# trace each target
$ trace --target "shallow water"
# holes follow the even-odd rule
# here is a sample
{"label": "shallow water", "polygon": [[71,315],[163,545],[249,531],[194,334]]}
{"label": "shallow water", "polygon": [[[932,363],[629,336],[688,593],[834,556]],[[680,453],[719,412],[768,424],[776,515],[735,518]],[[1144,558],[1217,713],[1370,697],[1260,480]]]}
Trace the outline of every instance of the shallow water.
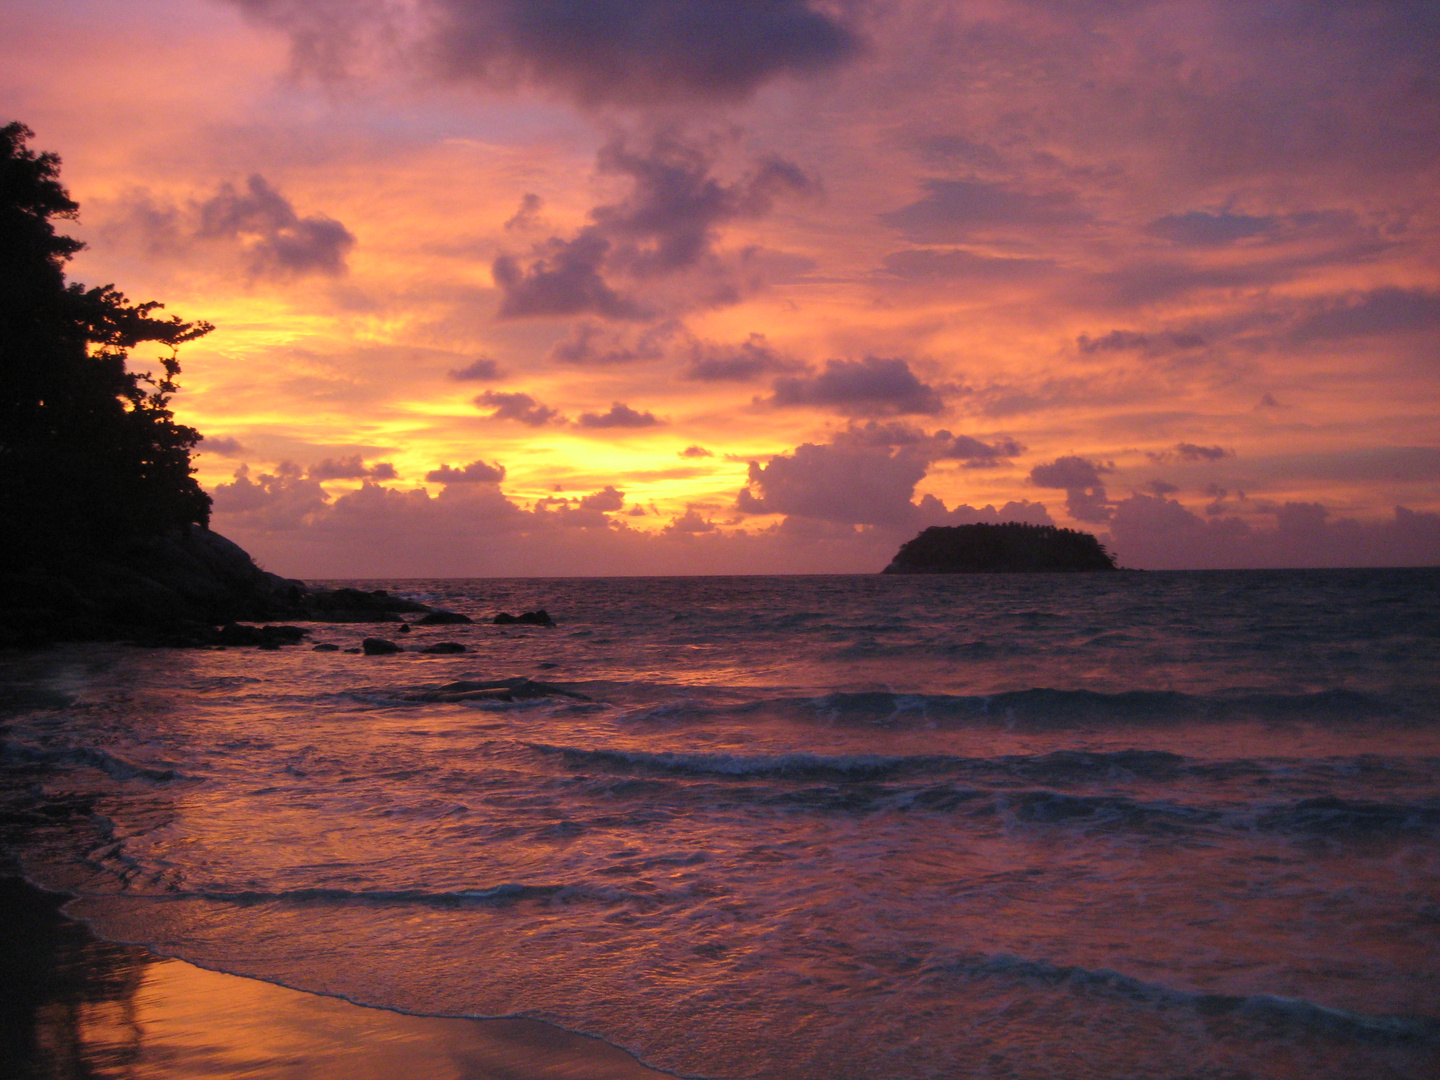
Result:
{"label": "shallow water", "polygon": [[[717,1078],[1432,1076],[1440,1065],[1440,692],[1440,572],[1387,570],[1050,576],[599,579],[377,583],[474,616],[545,606],[558,627],[439,626],[399,637],[382,627],[313,625],[313,639],[349,646],[376,632],[413,648],[444,639],[467,644],[467,655],[367,657],[307,650],[156,651],[101,645],[2,658],[6,802],[24,811],[12,841],[32,878],[76,893],[70,909],[104,934],[220,969],[427,1016],[530,1016],[603,1037],[662,1069]],[[539,682],[512,699],[443,700],[441,684],[526,676]]]}

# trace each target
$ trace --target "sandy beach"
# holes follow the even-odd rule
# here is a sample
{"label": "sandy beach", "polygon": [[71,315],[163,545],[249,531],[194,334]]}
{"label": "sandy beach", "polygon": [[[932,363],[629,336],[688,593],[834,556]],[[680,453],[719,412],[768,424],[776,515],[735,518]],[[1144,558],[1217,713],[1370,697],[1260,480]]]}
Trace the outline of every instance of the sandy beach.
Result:
{"label": "sandy beach", "polygon": [[604,1042],[524,1019],[473,1020],[409,1016],[203,969],[141,948],[98,940],[84,925],[61,914],[64,897],[37,889],[18,877],[0,879],[0,1074],[12,1080],[127,1077],[148,1080],[196,1080],[203,1077],[255,1077],[315,1080],[379,1080],[398,1077],[429,1080],[640,1080],[668,1075],[645,1068],[628,1055]]}

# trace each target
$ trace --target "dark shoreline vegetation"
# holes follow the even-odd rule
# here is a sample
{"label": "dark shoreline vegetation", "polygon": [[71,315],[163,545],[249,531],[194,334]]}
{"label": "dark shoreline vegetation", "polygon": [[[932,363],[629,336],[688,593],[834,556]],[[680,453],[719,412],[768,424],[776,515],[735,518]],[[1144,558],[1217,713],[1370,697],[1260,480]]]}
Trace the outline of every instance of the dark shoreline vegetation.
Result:
{"label": "dark shoreline vegetation", "polygon": [[1116,571],[1115,559],[1093,534],[1054,526],[1012,523],[930,527],[903,545],[882,574],[1007,573]]}
{"label": "dark shoreline vegetation", "polygon": [[[298,642],[301,631],[246,631],[226,624],[277,619],[343,622],[397,622],[401,612],[430,613],[431,608],[377,591],[315,589],[262,571],[241,548],[208,529],[211,500],[195,480],[191,454],[202,435],[175,420],[168,403],[178,388],[178,347],[212,331],[211,323],[158,317],[160,302],[132,303],[111,284],[93,288],[66,281],[65,265],[84,245],[56,232],[54,220],[75,219],[79,208],[59,181],[59,157],[27,148],[32,132],[19,122],[0,127],[0,508],[0,647],[36,647],[59,641],[131,640],[151,645],[276,644]],[[131,351],[141,346],[160,347],[160,373],[130,370]]]}

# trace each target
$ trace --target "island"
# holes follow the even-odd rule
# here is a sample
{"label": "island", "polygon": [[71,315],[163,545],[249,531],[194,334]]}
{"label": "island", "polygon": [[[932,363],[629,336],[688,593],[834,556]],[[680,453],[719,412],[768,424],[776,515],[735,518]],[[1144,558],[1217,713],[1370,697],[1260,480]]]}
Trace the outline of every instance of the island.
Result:
{"label": "island", "polygon": [[1116,571],[1115,559],[1094,535],[1076,530],[1014,522],[995,524],[929,527],[902,546],[882,574],[921,574]]}

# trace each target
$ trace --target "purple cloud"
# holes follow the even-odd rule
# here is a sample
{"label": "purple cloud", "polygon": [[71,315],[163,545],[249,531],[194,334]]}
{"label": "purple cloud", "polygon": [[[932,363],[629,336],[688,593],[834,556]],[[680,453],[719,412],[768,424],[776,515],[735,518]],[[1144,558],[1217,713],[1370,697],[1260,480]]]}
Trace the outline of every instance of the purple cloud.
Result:
{"label": "purple cloud", "polygon": [[1101,474],[1112,469],[1073,455],[1059,457],[1052,463],[1035,466],[1030,473],[1030,482],[1039,487],[1065,489],[1067,494],[1067,511],[1078,521],[1098,524],[1109,520],[1112,512]]}
{"label": "purple cloud", "polygon": [[487,357],[480,357],[464,368],[453,369],[448,373],[450,378],[457,381],[489,381],[501,378],[501,372],[497,360]]}
{"label": "purple cloud", "polygon": [[357,454],[341,459],[325,459],[309,467],[306,474],[310,479],[322,481],[342,479],[359,479],[394,480],[397,475],[393,465],[388,462],[381,462],[369,467],[364,464],[361,455]]}
{"label": "purple cloud", "polygon": [[918,380],[905,359],[868,356],[861,361],[829,360],[821,372],[812,376],[783,377],[776,379],[771,403],[778,406],[826,406],[851,415],[894,415],[911,414],[932,415],[944,411],[944,404],[937,389]]}
{"label": "purple cloud", "polygon": [[488,419],[497,420],[513,420],[531,427],[539,427],[559,417],[558,411],[541,403],[531,395],[520,392],[486,391],[474,399],[474,404],[479,407],[490,407],[495,410],[489,414]]}
{"label": "purple cloud", "polygon": [[245,245],[251,260],[251,271],[258,276],[285,277],[316,273],[336,276],[346,272],[345,258],[356,239],[341,223],[322,214],[301,218],[291,204],[259,174],[250,175],[243,193],[227,182],[214,196],[199,205],[199,237],[237,241]]}
{"label": "purple cloud", "polygon": [[627,428],[632,429],[656,426],[662,423],[651,413],[637,411],[618,401],[613,403],[611,409],[603,414],[584,412],[577,418],[576,427],[588,429],[606,429]]}
{"label": "purple cloud", "polygon": [[506,472],[505,468],[497,463],[492,465],[479,459],[459,468],[453,468],[447,464],[443,464],[437,468],[426,473],[425,478],[427,482],[446,484],[498,484],[505,478]]}

